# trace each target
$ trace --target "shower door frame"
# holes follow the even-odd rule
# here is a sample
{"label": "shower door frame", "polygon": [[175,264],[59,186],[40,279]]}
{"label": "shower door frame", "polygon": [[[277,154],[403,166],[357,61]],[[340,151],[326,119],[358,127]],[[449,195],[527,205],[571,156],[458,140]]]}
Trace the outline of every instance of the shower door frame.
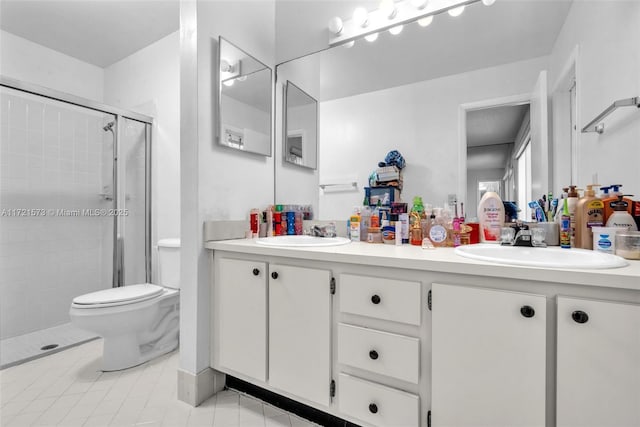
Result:
{"label": "shower door frame", "polygon": [[[113,183],[113,207],[116,213],[123,210],[125,197],[122,177],[124,173],[124,165],[120,167],[118,159],[122,142],[122,125],[125,119],[136,121],[145,124],[145,274],[147,283],[151,283],[151,262],[152,258],[151,247],[152,230],[151,225],[151,169],[152,133],[154,118],[146,115],[112,106],[45,87],[0,75],[0,86],[54,100],[60,102],[77,106],[114,116],[114,122]],[[124,247],[122,235],[124,216],[114,215],[112,286],[117,287],[124,286]]]}

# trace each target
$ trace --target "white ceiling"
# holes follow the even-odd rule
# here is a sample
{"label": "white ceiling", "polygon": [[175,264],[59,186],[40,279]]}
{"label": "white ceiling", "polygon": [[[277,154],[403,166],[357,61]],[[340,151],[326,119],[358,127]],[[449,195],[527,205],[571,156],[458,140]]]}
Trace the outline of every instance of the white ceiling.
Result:
{"label": "white ceiling", "polygon": [[0,28],[11,33],[94,65],[104,68],[126,57],[148,45],[179,29],[179,0],[1,0],[0,5]]}
{"label": "white ceiling", "polygon": [[473,147],[509,143],[513,143],[529,108],[528,104],[513,106],[503,106],[469,111],[466,118],[467,136],[467,147]]}
{"label": "white ceiling", "polygon": [[467,170],[492,169],[504,169],[513,148],[515,140],[529,109],[529,104],[522,105],[502,106],[469,111],[466,118],[467,148]]}

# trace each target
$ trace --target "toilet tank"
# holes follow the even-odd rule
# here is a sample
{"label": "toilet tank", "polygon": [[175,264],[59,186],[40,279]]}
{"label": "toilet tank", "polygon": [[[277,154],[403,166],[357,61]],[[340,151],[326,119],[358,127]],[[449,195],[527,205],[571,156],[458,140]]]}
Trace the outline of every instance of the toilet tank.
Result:
{"label": "toilet tank", "polygon": [[167,239],[160,239],[157,244],[158,250],[158,261],[159,285],[166,287],[176,289],[180,288],[180,238],[169,238]]}

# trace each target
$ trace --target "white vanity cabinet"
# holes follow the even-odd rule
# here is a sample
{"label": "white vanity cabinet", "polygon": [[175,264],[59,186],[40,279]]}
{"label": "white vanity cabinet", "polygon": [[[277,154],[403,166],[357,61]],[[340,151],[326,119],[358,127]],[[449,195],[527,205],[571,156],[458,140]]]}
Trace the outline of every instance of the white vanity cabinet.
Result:
{"label": "white vanity cabinet", "polygon": [[[416,391],[419,383],[422,362],[420,356],[420,340],[417,336],[422,322],[421,310],[427,310],[421,303],[421,282],[353,274],[339,274],[337,294],[340,320],[337,325],[337,360],[339,368],[337,394],[339,411],[368,425],[379,426],[420,426],[420,398]],[[406,333],[389,332],[400,329]]]}
{"label": "white vanity cabinet", "polygon": [[432,284],[432,425],[436,427],[445,426],[545,426],[546,354],[546,296],[523,293],[443,284]]}
{"label": "white vanity cabinet", "polygon": [[329,389],[331,378],[331,273],[327,270],[297,267],[270,263],[269,288],[269,384],[278,389],[283,390],[305,399],[329,407],[330,400]]}
{"label": "white vanity cabinet", "polygon": [[260,381],[266,381],[267,363],[267,325],[266,321],[267,297],[267,263],[261,262],[226,258],[216,259],[213,305],[216,311],[214,321],[217,325],[214,336],[217,343],[217,357],[214,357],[216,368],[225,371],[230,370]]}
{"label": "white vanity cabinet", "polygon": [[212,367],[248,381],[280,391],[326,407],[330,405],[331,361],[331,323],[332,315],[331,272],[327,270],[293,266],[217,255],[214,259],[214,284],[212,298],[213,315],[212,346]]}
{"label": "white vanity cabinet", "polygon": [[640,305],[558,296],[557,304],[557,427],[577,426],[584,427],[608,426],[613,427],[640,426]]}

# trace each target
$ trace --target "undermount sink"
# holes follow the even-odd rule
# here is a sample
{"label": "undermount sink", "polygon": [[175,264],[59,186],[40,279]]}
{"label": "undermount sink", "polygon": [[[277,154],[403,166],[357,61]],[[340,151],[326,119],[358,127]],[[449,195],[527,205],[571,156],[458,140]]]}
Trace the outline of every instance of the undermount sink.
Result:
{"label": "undermount sink", "polygon": [[579,269],[602,269],[623,267],[628,265],[627,261],[618,256],[595,251],[580,249],[565,249],[558,247],[551,247],[541,248],[504,246],[493,244],[477,244],[460,246],[455,249],[455,253],[463,257],[478,260],[496,263],[524,266]]}
{"label": "undermount sink", "polygon": [[343,237],[318,237],[306,235],[287,235],[283,236],[276,236],[256,239],[256,243],[261,245],[279,247],[322,247],[344,245],[352,242],[348,239]]}

